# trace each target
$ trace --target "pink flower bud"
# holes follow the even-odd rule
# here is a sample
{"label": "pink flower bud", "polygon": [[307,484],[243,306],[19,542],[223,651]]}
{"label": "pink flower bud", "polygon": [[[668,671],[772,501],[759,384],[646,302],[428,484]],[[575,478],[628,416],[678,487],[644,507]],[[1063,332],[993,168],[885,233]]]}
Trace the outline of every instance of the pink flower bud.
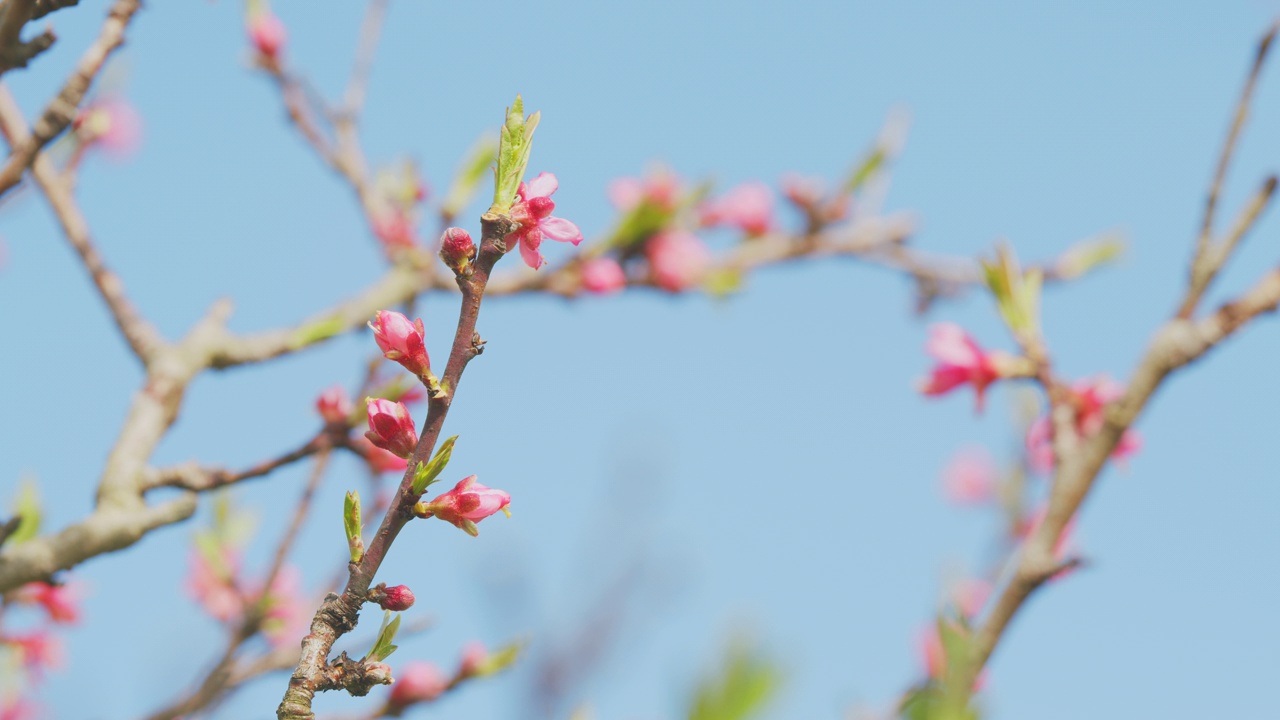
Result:
{"label": "pink flower bud", "polygon": [[463,649],[460,666],[458,673],[460,676],[467,677],[475,675],[488,658],[488,652],[483,643],[476,641],[471,641]]}
{"label": "pink flower bud", "polygon": [[372,231],[390,257],[407,248],[417,247],[417,231],[414,220],[402,210],[397,208],[391,208],[379,213],[372,221]]}
{"label": "pink flower bud", "polygon": [[763,183],[756,181],[739,185],[720,197],[706,204],[702,209],[702,223],[707,226],[730,225],[739,228],[748,235],[757,236],[768,232],[772,225],[773,203],[772,191]]}
{"label": "pink flower bud", "polygon": [[476,247],[469,233],[463,228],[450,227],[444,233],[441,240],[440,256],[447,266],[460,275],[465,272],[475,256]]}
{"label": "pink flower bud", "polygon": [[981,505],[994,499],[998,472],[994,461],[983,447],[973,447],[964,450],[954,456],[943,471],[943,493],[948,501],[957,505]]}
{"label": "pink flower bud", "polygon": [[258,52],[263,56],[272,60],[276,60],[286,41],[286,31],[282,22],[268,9],[260,9],[250,14],[248,29],[250,41]]}
{"label": "pink flower bud", "polygon": [[188,595],[198,602],[211,617],[224,622],[239,616],[243,609],[243,599],[236,580],[239,564],[239,557],[231,550],[219,549],[214,559],[197,550],[192,552],[189,561],[189,569],[185,585]]}
{"label": "pink flower bud", "polygon": [[712,260],[710,252],[697,236],[683,230],[673,230],[660,233],[649,240],[646,246],[646,250],[654,281],[660,287],[669,291],[678,292],[694,286],[701,281],[710,268]]}
{"label": "pink flower bud", "polygon": [[402,708],[416,703],[434,701],[448,688],[448,681],[435,665],[427,662],[415,661],[405,664],[399,674],[399,678],[395,680],[390,693],[389,704],[397,708]]}
{"label": "pink flower bud", "polygon": [[336,385],[324,391],[317,400],[316,409],[324,421],[328,424],[345,424],[353,413],[354,408],[344,389]]}
{"label": "pink flower bud", "polygon": [[415,597],[411,590],[405,585],[398,585],[383,589],[382,598],[378,603],[383,609],[395,612],[401,612],[409,609],[415,603]]}
{"label": "pink flower bud", "polygon": [[87,146],[99,147],[106,150],[113,158],[122,158],[133,153],[140,143],[141,133],[141,120],[138,114],[130,104],[119,98],[109,98],[92,102],[81,109],[74,119],[72,126],[77,138]]}
{"label": "pink flower bud", "polygon": [[369,430],[365,434],[366,438],[376,446],[389,451],[398,456],[406,459],[411,456],[417,445],[418,437],[413,420],[404,404],[380,398],[366,398]]}
{"label": "pink flower bud", "polygon": [[476,482],[476,476],[472,475],[462,480],[451,490],[437,497],[425,506],[426,510],[437,518],[451,523],[472,535],[479,534],[474,524],[500,511],[506,512],[510,501],[510,495],[503,491],[489,488]]}
{"label": "pink flower bud", "polygon": [[383,663],[371,663],[365,665],[364,671],[366,680],[373,684],[392,684],[394,681],[391,668],[387,665]]}
{"label": "pink flower bud", "polygon": [[581,270],[581,277],[582,287],[589,292],[604,294],[616,292],[626,287],[627,280],[622,267],[616,260],[606,257],[599,257],[583,263]]}
{"label": "pink flower bud", "polygon": [[377,344],[387,358],[399,363],[410,372],[420,377],[426,376],[430,371],[430,364],[424,343],[424,327],[421,319],[410,322],[406,316],[398,312],[382,310],[378,312],[374,321],[368,324],[373,329]]}
{"label": "pink flower bud", "polygon": [[925,351],[939,363],[931,370],[930,376],[919,382],[919,391],[928,396],[942,395],[963,384],[972,384],[975,390],[977,411],[982,411],[985,389],[1001,376],[995,354],[984,351],[962,328],[952,323],[938,323],[930,326]]}

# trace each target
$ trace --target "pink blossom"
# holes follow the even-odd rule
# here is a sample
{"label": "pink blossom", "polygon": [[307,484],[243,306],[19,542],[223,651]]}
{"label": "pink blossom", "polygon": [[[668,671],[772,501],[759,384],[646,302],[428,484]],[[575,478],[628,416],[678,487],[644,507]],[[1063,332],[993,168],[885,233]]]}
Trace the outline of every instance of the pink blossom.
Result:
{"label": "pink blossom", "polygon": [[352,438],[353,449],[364,458],[370,469],[377,473],[396,472],[403,472],[407,466],[407,460],[390,452],[377,447],[362,436]]}
{"label": "pink blossom", "polygon": [[20,697],[14,697],[5,701],[0,707],[0,720],[36,720],[39,716],[38,706]]}
{"label": "pink blossom", "polygon": [[286,41],[286,30],[284,24],[269,9],[261,8],[250,13],[248,25],[248,32],[250,40],[254,47],[261,55],[274,61],[277,59]]}
{"label": "pink blossom", "polygon": [[993,501],[998,474],[995,462],[984,447],[972,447],[957,453],[943,470],[943,494],[949,502],[958,505],[978,505]]}
{"label": "pink blossom", "polygon": [[430,371],[430,362],[424,343],[424,326],[420,318],[410,322],[406,316],[398,312],[382,310],[378,312],[374,321],[369,323],[369,327],[373,329],[376,343],[386,358],[398,362],[410,372],[420,377],[426,376]]}
{"label": "pink blossom", "polygon": [[78,622],[80,615],[76,593],[70,585],[58,585],[42,582],[33,582],[23,586],[14,593],[13,600],[20,603],[37,604],[44,608],[50,619],[56,623],[72,624]]}
{"label": "pink blossom", "polygon": [[[1125,393],[1124,386],[1104,375],[1075,382],[1071,388],[1071,395],[1076,411],[1075,429],[1081,437],[1088,437],[1101,430],[1105,422],[1104,410],[1107,405],[1120,399]],[[1048,415],[1039,418],[1029,426],[1025,440],[1028,462],[1033,471],[1047,475],[1053,471],[1055,458],[1052,443],[1052,426]],[[1141,436],[1136,430],[1128,429],[1122,435],[1111,455],[1112,460],[1122,462],[1140,450],[1142,443]]]}
{"label": "pink blossom", "polygon": [[476,641],[471,641],[464,646],[461,658],[460,667],[458,673],[460,676],[467,677],[473,676],[480,670],[482,666],[488,659],[488,652],[483,643]]}
{"label": "pink blossom", "polygon": [[[301,574],[297,566],[285,565],[276,575],[267,594],[267,606],[262,625],[262,632],[266,636],[268,643],[277,648],[296,644],[306,632],[311,619],[310,607],[303,591]],[[254,598],[260,597],[260,589],[253,593]]]}
{"label": "pink blossom", "polygon": [[412,455],[418,443],[418,436],[413,420],[404,404],[380,398],[366,398],[369,430],[365,433],[365,437],[376,446],[389,451],[398,456],[406,459]]}
{"label": "pink blossom", "polygon": [[342,386],[336,385],[324,391],[317,400],[316,405],[317,411],[325,422],[329,424],[346,424],[354,411],[353,405]]}
{"label": "pink blossom", "polygon": [[448,689],[448,682],[440,670],[432,663],[420,661],[405,663],[392,687],[389,702],[392,706],[402,708],[416,703],[433,701]]}
{"label": "pink blossom", "polygon": [[527,183],[522,182],[518,189],[518,199],[510,212],[511,218],[520,224],[520,228],[505,237],[510,250],[518,243],[520,247],[521,256],[529,267],[536,269],[543,265],[543,258],[539,252],[539,248],[544,238],[578,245],[584,238],[575,224],[565,219],[551,216],[556,205],[550,197],[558,189],[558,182],[554,174],[543,172]]}
{"label": "pink blossom", "polygon": [[957,609],[963,617],[971,618],[977,615],[985,605],[990,596],[993,589],[992,584],[984,580],[976,578],[967,578],[958,582],[952,589],[951,595]]}
{"label": "pink blossom", "polygon": [[105,98],[89,103],[79,111],[72,126],[77,138],[87,146],[96,146],[105,149],[113,156],[119,158],[132,154],[140,144],[141,132],[141,120],[137,112],[130,104],[119,98]]}
{"label": "pink blossom", "polygon": [[651,238],[645,246],[654,281],[658,286],[672,292],[678,292],[698,284],[711,268],[712,255],[703,242],[694,234],[681,230],[670,230],[658,234]]}
{"label": "pink blossom", "polygon": [[451,490],[437,497],[425,506],[427,511],[440,519],[451,523],[474,536],[478,533],[474,524],[500,511],[510,514],[507,508],[510,502],[510,495],[503,491],[489,488],[476,482],[476,476],[472,475],[463,479]]}
{"label": "pink blossom", "polygon": [[412,607],[416,599],[412,591],[406,585],[398,585],[385,588],[382,599],[378,604],[384,609],[396,612],[401,612],[407,610]]}
{"label": "pink blossom", "polygon": [[239,563],[237,555],[230,550],[222,549],[220,558],[216,563],[198,550],[193,550],[189,559],[189,573],[186,580],[186,592],[201,605],[209,615],[218,620],[225,622],[239,616],[243,610],[243,598],[237,586],[235,578],[237,574]]}
{"label": "pink blossom", "polygon": [[773,223],[773,194],[767,185],[757,180],[739,185],[718,198],[711,201],[704,205],[701,211],[701,220],[704,226],[732,225],[753,236],[761,235],[769,231]]}
{"label": "pink blossom", "polygon": [[39,678],[45,669],[55,669],[63,665],[64,655],[60,640],[47,630],[40,630],[23,634],[0,636],[0,643],[11,645],[19,651],[23,665],[29,672]]}
{"label": "pink blossom", "polygon": [[582,287],[589,292],[603,294],[617,292],[626,286],[627,280],[622,267],[616,260],[608,257],[599,257],[586,261],[581,268],[581,277]]}
{"label": "pink blossom", "polygon": [[390,256],[401,250],[416,247],[418,243],[416,223],[407,212],[399,208],[388,208],[378,212],[371,222],[372,231]]}
{"label": "pink blossom", "polygon": [[918,383],[920,392],[929,396],[942,395],[964,384],[972,384],[975,390],[977,411],[982,411],[985,389],[1000,376],[998,354],[985,352],[960,326],[952,323],[936,323],[929,328],[929,335],[925,348],[926,352],[937,361],[929,376]]}
{"label": "pink blossom", "polygon": [[670,212],[675,209],[681,194],[681,182],[675,174],[664,168],[659,168],[643,178],[624,177],[612,181],[607,188],[608,198],[618,211],[625,212],[632,210],[642,203],[647,203],[664,212]]}

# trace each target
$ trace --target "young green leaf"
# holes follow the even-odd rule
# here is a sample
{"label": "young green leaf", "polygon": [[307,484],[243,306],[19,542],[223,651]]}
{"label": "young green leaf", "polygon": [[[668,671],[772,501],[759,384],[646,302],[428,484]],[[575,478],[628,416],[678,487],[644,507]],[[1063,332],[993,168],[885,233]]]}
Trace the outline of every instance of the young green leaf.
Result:
{"label": "young green leaf", "polygon": [[384,611],[384,617],[378,634],[373,646],[364,659],[370,662],[382,662],[396,650],[397,646],[392,644],[400,626],[401,618],[400,614],[396,614],[393,620],[391,611]]}
{"label": "young green leaf", "polygon": [[415,469],[414,480],[412,486],[413,495],[421,495],[438,477],[445,468],[450,460],[453,448],[458,436],[455,435],[446,439],[431,460],[425,464],[420,462]]}
{"label": "young green leaf", "polygon": [[363,557],[364,549],[362,538],[362,528],[361,507],[358,492],[350,490],[345,496],[343,515],[344,528],[349,547],[351,562],[359,563]]}

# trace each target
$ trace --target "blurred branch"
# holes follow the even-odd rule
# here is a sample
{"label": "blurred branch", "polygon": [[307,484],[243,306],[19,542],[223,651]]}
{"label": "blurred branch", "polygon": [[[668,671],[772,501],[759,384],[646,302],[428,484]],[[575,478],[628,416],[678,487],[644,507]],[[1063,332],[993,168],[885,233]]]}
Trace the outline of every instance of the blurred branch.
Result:
{"label": "blurred branch", "polygon": [[[1132,376],[1123,397],[1104,408],[1104,423],[1099,431],[1079,441],[1074,450],[1058,458],[1045,518],[1022,546],[1015,570],[974,638],[971,662],[964,669],[963,687],[971,687],[1018,611],[1033,593],[1063,568],[1053,553],[1066,528],[1097,481],[1098,476],[1126,430],[1137,420],[1149,401],[1170,374],[1204,356],[1211,349],[1262,314],[1274,312],[1280,304],[1280,267],[1264,275],[1252,288],[1200,320],[1190,317],[1208,281],[1191,283],[1178,313],[1158,330]],[[1212,279],[1236,248],[1238,240],[1251,226],[1274,190],[1275,180],[1270,178],[1223,244],[1199,248],[1192,262],[1194,279],[1198,268],[1207,268],[1207,278]],[[1258,54],[1261,59],[1276,33],[1275,26],[1263,37]],[[1222,179],[1220,172],[1211,183],[1209,216]],[[1234,126],[1220,168],[1226,168],[1237,130]],[[1259,68],[1255,62],[1246,91],[1246,104]],[[1245,110],[1237,111],[1237,126]]]}
{"label": "blurred branch", "polygon": [[[125,29],[141,5],[139,0],[116,0],[98,36],[85,52],[57,96],[48,104],[28,136],[19,139],[6,130],[11,150],[8,160],[0,168],[0,197],[16,185],[42,148],[70,125],[77,113],[81,102],[109,55],[123,43]],[[6,18],[12,10],[13,0],[9,0]]]}
{"label": "blurred branch", "polygon": [[361,28],[350,80],[347,86],[341,113],[347,120],[354,122],[363,107],[375,52],[377,48],[388,5],[390,0],[369,0],[366,7],[366,12]]}
{"label": "blurred branch", "polygon": [[21,40],[21,32],[27,23],[36,18],[40,3],[36,0],[6,0],[0,8],[0,74],[11,69],[26,67],[32,59],[52,46],[57,39],[51,29],[47,29],[28,42]]}

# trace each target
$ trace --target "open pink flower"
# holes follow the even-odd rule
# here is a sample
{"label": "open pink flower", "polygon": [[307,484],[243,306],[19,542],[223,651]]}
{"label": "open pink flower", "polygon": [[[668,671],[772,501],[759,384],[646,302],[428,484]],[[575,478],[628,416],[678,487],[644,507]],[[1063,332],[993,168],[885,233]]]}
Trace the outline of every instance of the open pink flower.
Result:
{"label": "open pink flower", "polygon": [[472,535],[479,534],[474,524],[500,511],[510,513],[507,509],[510,502],[510,495],[503,491],[489,488],[476,482],[476,476],[472,475],[463,479],[451,490],[437,497],[425,506],[427,512],[440,519],[451,523]]}
{"label": "open pink flower", "polygon": [[918,383],[920,392],[929,396],[942,395],[964,384],[970,384],[975,388],[976,407],[979,412],[983,409],[985,389],[1000,376],[998,354],[985,352],[959,325],[951,323],[936,323],[929,328],[925,351],[937,361],[929,376]]}
{"label": "open pink flower", "polygon": [[408,410],[403,403],[395,402],[381,398],[366,398],[369,430],[365,433],[365,437],[376,446],[389,451],[398,456],[407,459],[413,454],[418,442],[418,436],[414,422]]}
{"label": "open pink flower", "polygon": [[389,704],[400,709],[416,703],[433,701],[447,690],[448,682],[441,671],[432,662],[415,661],[404,664],[391,688]]}
{"label": "open pink flower", "polygon": [[769,231],[773,223],[773,194],[767,185],[758,181],[752,181],[737,186],[718,198],[706,203],[701,210],[701,220],[704,226],[728,225],[733,226],[752,236],[761,235]]}
{"label": "open pink flower", "polygon": [[667,212],[674,211],[682,192],[680,178],[666,168],[659,168],[642,178],[626,177],[616,179],[609,184],[606,192],[610,201],[619,212],[630,211],[642,203],[647,203],[660,210]]}
{"label": "open pink flower", "polygon": [[186,583],[187,593],[201,605],[209,615],[218,620],[225,622],[240,616],[243,610],[243,598],[236,584],[236,576],[239,564],[238,557],[233,551],[223,549],[218,563],[213,562],[200,550],[193,550],[189,559],[189,568]]}
{"label": "open pink flower", "polygon": [[420,377],[427,375],[430,371],[430,362],[424,343],[424,325],[420,318],[411,322],[404,314],[394,311],[380,310],[373,321],[368,326],[374,331],[376,343],[386,358],[398,362],[410,372]]}
{"label": "open pink flower", "polygon": [[654,281],[660,287],[672,292],[678,292],[694,286],[704,278],[711,267],[712,255],[704,243],[694,234],[681,230],[670,230],[655,235],[646,243],[646,251]]}
{"label": "open pink flower", "polygon": [[956,454],[944,469],[942,475],[944,495],[949,502],[958,505],[978,505],[987,503],[993,499],[998,475],[996,465],[989,452],[981,447],[967,448]]}
{"label": "open pink flower", "polygon": [[[1101,430],[1105,421],[1104,410],[1108,404],[1120,399],[1125,391],[1124,387],[1109,377],[1103,375],[1075,382],[1071,387],[1072,399],[1076,408],[1076,431],[1082,438],[1091,436]],[[1054,453],[1052,445],[1052,427],[1048,416],[1042,416],[1032,423],[1027,432],[1026,447],[1028,462],[1033,471],[1043,474],[1052,473],[1054,466]],[[1122,462],[1140,450],[1142,443],[1141,435],[1134,429],[1124,431],[1111,456],[1114,461]]]}
{"label": "open pink flower", "polygon": [[584,262],[581,268],[581,277],[582,287],[589,292],[601,294],[606,294],[616,292],[624,288],[627,281],[622,266],[615,260],[608,257],[600,257]]}
{"label": "open pink flower", "polygon": [[46,612],[51,620],[56,623],[72,624],[78,622],[80,615],[79,600],[73,587],[65,584],[58,585],[42,582],[33,582],[23,586],[15,592],[13,598],[14,602],[40,605]]}
{"label": "open pink flower", "polygon": [[317,411],[326,423],[333,424],[346,423],[355,409],[344,389],[339,385],[335,385],[324,391],[318,398],[316,402]]}
{"label": "open pink flower", "polygon": [[248,32],[250,40],[257,52],[273,61],[277,59],[285,43],[287,35],[285,27],[278,17],[268,9],[260,7],[250,13],[248,21]]}
{"label": "open pink flower", "polygon": [[543,257],[538,250],[544,238],[578,245],[584,238],[575,224],[565,219],[551,216],[556,205],[550,197],[558,189],[558,182],[554,174],[543,172],[527,183],[522,182],[518,188],[517,201],[511,209],[510,216],[521,225],[518,230],[506,236],[507,247],[512,250],[518,242],[521,256],[529,267],[536,269],[543,265]]}

